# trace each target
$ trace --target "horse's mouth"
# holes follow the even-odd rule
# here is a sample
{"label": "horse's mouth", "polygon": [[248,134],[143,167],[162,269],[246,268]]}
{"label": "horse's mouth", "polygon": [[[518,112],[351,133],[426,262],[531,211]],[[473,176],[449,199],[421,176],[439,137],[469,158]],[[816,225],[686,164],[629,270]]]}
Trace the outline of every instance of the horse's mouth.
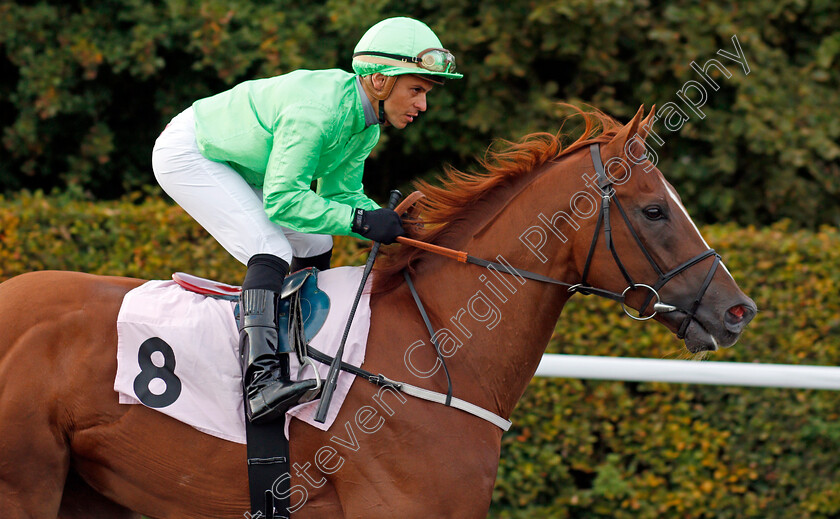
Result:
{"label": "horse's mouth", "polygon": [[686,331],[685,337],[684,341],[687,349],[692,353],[697,353],[707,351],[716,351],[722,348],[728,348],[735,344],[740,336],[740,333],[732,333],[725,329],[720,330],[716,333],[710,332],[706,326],[696,319],[692,319]]}
{"label": "horse's mouth", "polygon": [[[691,319],[684,333],[684,342],[687,350],[691,353],[698,353],[728,348],[736,344],[742,333],[758,312],[756,305],[750,298],[743,298],[734,305],[728,304],[721,311],[721,305],[713,305],[706,307],[701,307]],[[685,311],[681,309],[656,317],[659,321],[676,334],[683,325],[687,315]]]}

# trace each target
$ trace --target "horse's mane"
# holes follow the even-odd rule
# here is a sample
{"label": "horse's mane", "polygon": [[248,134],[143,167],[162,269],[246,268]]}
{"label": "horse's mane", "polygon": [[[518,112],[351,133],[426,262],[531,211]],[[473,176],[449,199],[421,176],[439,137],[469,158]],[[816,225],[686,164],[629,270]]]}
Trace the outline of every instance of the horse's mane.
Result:
{"label": "horse's mane", "polygon": [[[422,217],[423,227],[406,225],[409,237],[438,245],[469,212],[477,202],[496,189],[537,169],[551,161],[556,160],[592,143],[608,141],[623,125],[604,113],[596,110],[586,112],[575,106],[563,104],[576,112],[565,118],[557,134],[542,132],[528,134],[517,142],[498,140],[489,146],[483,158],[477,159],[480,171],[464,172],[448,165],[445,169],[443,177],[437,177],[441,185],[435,185],[423,180],[414,181],[413,186],[425,195],[414,208]],[[374,292],[383,292],[395,288],[402,280],[401,271],[407,268],[413,273],[416,262],[427,253],[413,247],[395,245],[381,249],[382,257],[376,268]],[[572,143],[563,148],[563,141],[569,137],[563,133],[563,127],[568,120],[579,115],[585,124],[584,132]]]}

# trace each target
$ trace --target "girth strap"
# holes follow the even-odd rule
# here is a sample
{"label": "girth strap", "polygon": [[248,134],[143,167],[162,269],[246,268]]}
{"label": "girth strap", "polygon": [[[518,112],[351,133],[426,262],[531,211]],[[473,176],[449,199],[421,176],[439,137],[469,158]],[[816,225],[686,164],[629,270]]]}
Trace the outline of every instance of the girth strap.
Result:
{"label": "girth strap", "polygon": [[290,472],[289,443],[285,436],[285,415],[276,421],[258,425],[252,424],[246,417],[247,461],[251,510],[252,517],[271,519],[288,518],[290,505]]}

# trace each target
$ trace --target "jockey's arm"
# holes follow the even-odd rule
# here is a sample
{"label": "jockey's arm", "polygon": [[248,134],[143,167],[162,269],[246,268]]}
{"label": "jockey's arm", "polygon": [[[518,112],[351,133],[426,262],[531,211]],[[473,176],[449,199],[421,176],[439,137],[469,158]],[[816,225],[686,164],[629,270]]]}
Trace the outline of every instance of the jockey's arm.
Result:
{"label": "jockey's arm", "polygon": [[[271,221],[299,232],[338,235],[350,235],[354,207],[343,202],[358,200],[357,196],[336,200],[321,196],[310,189],[311,183],[322,154],[322,148],[329,142],[335,123],[332,117],[319,106],[300,106],[286,107],[296,114],[292,117],[278,117],[278,125],[274,130],[273,146],[268,161],[263,189],[265,211]],[[359,175],[358,190],[361,190],[361,175]]]}
{"label": "jockey's arm", "polygon": [[[378,204],[365,195],[362,181],[364,169],[364,163],[369,153],[370,149],[360,149],[352,152],[336,170],[318,180],[317,193],[325,199],[347,205],[353,208],[359,208],[367,210],[375,210],[381,208]],[[375,146],[375,139],[369,147]]]}

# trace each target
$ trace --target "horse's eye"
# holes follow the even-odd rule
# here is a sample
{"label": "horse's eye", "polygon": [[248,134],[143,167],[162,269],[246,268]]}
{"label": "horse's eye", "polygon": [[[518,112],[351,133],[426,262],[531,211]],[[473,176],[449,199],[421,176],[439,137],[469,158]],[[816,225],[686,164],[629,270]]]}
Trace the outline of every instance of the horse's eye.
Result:
{"label": "horse's eye", "polygon": [[651,220],[658,220],[664,218],[664,213],[662,209],[658,206],[647,206],[643,211],[644,215]]}

